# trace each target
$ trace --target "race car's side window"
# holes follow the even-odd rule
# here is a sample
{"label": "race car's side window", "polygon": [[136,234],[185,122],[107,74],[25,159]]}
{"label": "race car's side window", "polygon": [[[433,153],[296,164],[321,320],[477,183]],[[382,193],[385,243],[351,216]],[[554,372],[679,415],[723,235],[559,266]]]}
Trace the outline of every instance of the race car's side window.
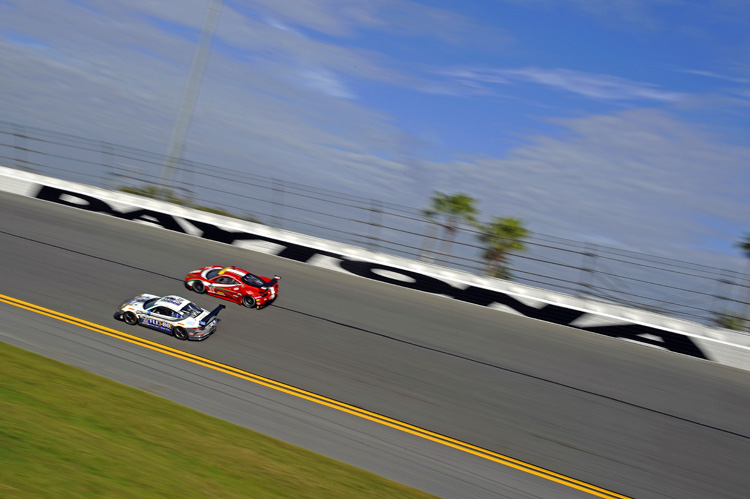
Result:
{"label": "race car's side window", "polygon": [[219,284],[236,284],[237,281],[232,278],[233,277],[226,276],[222,276],[218,278],[217,278],[215,282]]}

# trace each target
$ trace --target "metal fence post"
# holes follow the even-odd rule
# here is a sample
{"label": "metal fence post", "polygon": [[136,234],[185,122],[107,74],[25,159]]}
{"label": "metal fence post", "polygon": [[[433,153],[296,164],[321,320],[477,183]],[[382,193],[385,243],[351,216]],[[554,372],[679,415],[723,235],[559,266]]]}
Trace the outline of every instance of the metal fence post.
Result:
{"label": "metal fence post", "polygon": [[379,201],[371,199],[370,204],[369,238],[368,236],[369,244],[373,250],[377,250],[379,247],[379,238],[382,219],[382,211],[381,204]]}
{"label": "metal fence post", "polygon": [[112,160],[113,158],[113,151],[112,144],[105,141],[100,141],[101,151],[101,163],[105,170],[103,178],[105,188],[113,190],[117,190]]}
{"label": "metal fence post", "polygon": [[435,256],[435,249],[437,237],[437,228],[438,224],[431,218],[428,217],[425,222],[426,224],[426,229],[423,238],[423,244],[420,252],[419,259],[423,261],[431,263],[434,262]]}
{"label": "metal fence post", "polygon": [[742,330],[750,332],[750,259],[748,262],[748,271],[744,274],[739,274],[738,277],[740,289],[740,297],[738,301],[740,305],[741,310],[739,313],[742,326]]}
{"label": "metal fence post", "polygon": [[735,285],[741,289],[742,284],[734,281],[732,277],[733,272],[725,269],[721,271],[722,276],[717,281],[716,291],[714,298],[718,300],[718,304],[713,312],[714,318],[713,322],[718,326],[723,327],[727,327],[731,329],[742,328],[742,322],[741,311],[735,309],[734,304],[741,304],[740,300],[736,299],[732,297]]}
{"label": "metal fence post", "polygon": [[17,124],[13,124],[14,133],[11,134],[14,136],[14,144],[13,148],[18,151],[17,155],[15,159],[17,168],[19,169],[31,171],[31,169],[28,165],[28,161],[27,154],[29,150],[25,145],[27,137],[25,129],[23,126]]}
{"label": "metal fence post", "polygon": [[277,228],[283,228],[283,219],[282,214],[284,199],[284,183],[274,177],[273,181],[271,207],[271,215]]}
{"label": "metal fence post", "polygon": [[585,248],[582,254],[583,256],[579,286],[579,296],[591,296],[591,289],[593,285],[593,276],[595,272],[596,262],[597,257],[596,250],[596,245],[589,243],[585,243]]}

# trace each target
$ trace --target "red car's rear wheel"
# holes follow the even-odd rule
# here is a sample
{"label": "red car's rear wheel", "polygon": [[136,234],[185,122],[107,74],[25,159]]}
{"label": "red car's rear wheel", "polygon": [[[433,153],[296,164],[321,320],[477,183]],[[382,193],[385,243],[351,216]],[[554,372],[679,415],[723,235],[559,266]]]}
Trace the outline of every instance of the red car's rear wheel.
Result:
{"label": "red car's rear wheel", "polygon": [[249,308],[254,308],[256,304],[256,300],[251,296],[249,295],[245,295],[242,299],[242,305]]}

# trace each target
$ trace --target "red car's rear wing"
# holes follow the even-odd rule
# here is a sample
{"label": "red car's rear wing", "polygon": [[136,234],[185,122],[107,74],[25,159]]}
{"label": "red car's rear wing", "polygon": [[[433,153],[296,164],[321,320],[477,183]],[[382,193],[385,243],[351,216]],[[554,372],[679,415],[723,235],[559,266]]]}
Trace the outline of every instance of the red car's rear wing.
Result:
{"label": "red car's rear wing", "polygon": [[281,278],[281,276],[275,275],[274,278],[267,283],[263,287],[264,289],[267,288],[273,287]]}

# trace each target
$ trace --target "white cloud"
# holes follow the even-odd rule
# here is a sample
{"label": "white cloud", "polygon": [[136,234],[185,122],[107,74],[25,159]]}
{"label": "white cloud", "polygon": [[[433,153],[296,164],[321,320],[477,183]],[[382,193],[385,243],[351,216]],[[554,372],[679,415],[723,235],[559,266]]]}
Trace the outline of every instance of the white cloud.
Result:
{"label": "white cloud", "polygon": [[506,2],[518,4],[527,7],[552,11],[561,7],[569,5],[593,18],[609,24],[620,26],[624,24],[629,24],[653,28],[659,25],[659,16],[653,11],[656,6],[679,5],[684,0],[505,0]]}
{"label": "white cloud", "polygon": [[683,70],[684,73],[702,76],[709,78],[728,81],[734,83],[746,84],[750,84],[750,78],[738,77],[729,75],[714,73],[716,72],[702,70],[692,69]]}
{"label": "white cloud", "polygon": [[331,96],[344,99],[354,99],[355,95],[348,89],[342,81],[337,78],[332,72],[323,70],[310,70],[302,70],[300,75],[305,82],[309,87],[320,91]]}
{"label": "white cloud", "polygon": [[493,85],[507,85],[526,82],[554,88],[584,96],[592,99],[620,101],[627,100],[647,100],[669,102],[677,101],[685,97],[679,93],[659,90],[655,85],[631,81],[621,78],[607,75],[588,73],[566,69],[545,69],[529,67],[516,69],[480,69],[460,68],[441,71],[441,74],[465,86],[475,93],[475,89],[478,84]]}
{"label": "white cloud", "polygon": [[443,9],[408,0],[289,0],[281,2],[276,0],[255,0],[251,2],[253,8],[286,24],[338,37],[351,37],[360,31],[371,30],[411,37],[421,37],[460,45],[505,46],[511,41],[511,37],[506,33],[468,18],[454,10]]}

